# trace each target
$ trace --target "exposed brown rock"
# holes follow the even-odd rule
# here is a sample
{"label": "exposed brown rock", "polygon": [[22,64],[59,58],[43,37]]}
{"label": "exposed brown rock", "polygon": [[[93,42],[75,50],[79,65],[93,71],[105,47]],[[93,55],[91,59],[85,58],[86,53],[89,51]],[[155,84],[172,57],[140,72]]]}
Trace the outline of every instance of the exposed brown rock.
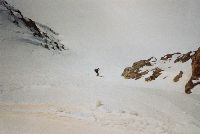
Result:
{"label": "exposed brown rock", "polygon": [[143,67],[146,66],[152,66],[149,60],[140,60],[140,61],[133,63],[132,67],[136,70],[138,70]]}
{"label": "exposed brown rock", "polygon": [[157,58],[156,57],[152,57],[147,60],[150,62],[156,62],[157,60]]}
{"label": "exposed brown rock", "polygon": [[173,80],[174,82],[178,82],[181,77],[182,79],[183,72],[181,70],[178,75],[175,76]]}
{"label": "exposed brown rock", "polygon": [[198,49],[195,53],[192,58],[192,75],[190,79],[186,85],[185,86],[185,92],[188,94],[192,93],[191,90],[193,88],[199,84],[200,84],[200,82],[198,82],[194,83],[193,80],[199,80],[200,78],[200,48],[198,48]]}
{"label": "exposed brown rock", "polygon": [[200,84],[200,82],[194,83],[193,83],[192,79],[190,79],[185,86],[185,93],[189,94],[192,93],[191,90],[193,88],[199,84]]}
{"label": "exposed brown rock", "polygon": [[200,47],[195,53],[193,57],[192,58],[192,79],[195,80],[199,79],[200,77]]}
{"label": "exposed brown rock", "polygon": [[193,55],[192,56],[192,51],[189,52],[185,54],[180,55],[174,62],[174,63],[181,62],[183,63],[186,62],[191,59]]}
{"label": "exposed brown rock", "polygon": [[[132,75],[134,75],[134,72],[132,68],[133,67],[129,67],[125,68],[122,74],[122,76],[123,76],[127,79],[131,79],[129,78],[134,77]],[[132,73],[133,73],[133,74],[132,74]]]}
{"label": "exposed brown rock", "polygon": [[[162,64],[166,63],[166,62],[171,60],[175,54],[177,57],[178,58],[174,61],[173,61],[174,63],[181,62],[179,63],[184,63],[192,59],[192,75],[190,79],[185,86],[185,91],[187,94],[191,93],[191,89],[200,84],[200,48],[196,51],[191,51],[187,53],[183,54],[179,53],[179,52],[171,54],[168,54],[162,57],[161,58]],[[123,73],[121,74],[127,79],[139,79],[150,72],[153,72],[152,75],[144,79],[148,82],[151,81],[152,81],[159,77],[162,73],[163,70],[159,68],[159,63],[157,66],[156,63],[157,59],[154,57],[152,57],[147,60],[141,60],[134,63],[133,63],[132,67],[129,67],[125,68]],[[183,75],[183,71],[180,71],[178,75],[175,76],[173,80],[174,82],[178,82]],[[152,67],[148,68],[146,68],[146,70],[141,71],[144,66],[154,66],[155,69],[152,70]],[[167,78],[167,76],[166,75],[163,79]],[[166,68],[171,68],[171,66],[170,66]]]}
{"label": "exposed brown rock", "polygon": [[176,54],[182,54],[178,52],[177,53],[169,54],[164,55],[166,56],[161,57],[161,60],[165,61],[170,60],[171,60],[172,56]]}
{"label": "exposed brown rock", "polygon": [[163,73],[160,72],[165,71],[161,69],[157,67],[158,68],[155,68],[152,75],[146,78],[145,77],[145,81],[148,81],[146,82],[154,80]]}
{"label": "exposed brown rock", "polygon": [[122,74],[122,76],[123,76],[127,79],[137,79],[135,80],[139,79],[144,75],[148,74],[149,71],[148,70],[144,71],[139,70],[145,66],[152,66],[151,62],[149,61],[153,59],[151,58],[147,60],[141,60],[134,63],[133,63],[132,67],[129,67],[125,68]]}
{"label": "exposed brown rock", "polygon": [[135,80],[139,79],[144,75],[148,74],[148,71],[141,72],[140,70],[132,67],[128,67],[126,68],[125,68],[122,74],[122,76],[123,76],[127,79],[135,79]]}

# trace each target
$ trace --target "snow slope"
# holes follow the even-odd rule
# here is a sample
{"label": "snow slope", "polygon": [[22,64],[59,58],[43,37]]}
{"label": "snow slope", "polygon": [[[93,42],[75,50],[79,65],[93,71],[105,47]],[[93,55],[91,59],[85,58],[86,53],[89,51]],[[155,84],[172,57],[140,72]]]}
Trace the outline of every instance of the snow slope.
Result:
{"label": "snow slope", "polygon": [[[134,133],[149,134],[198,134],[200,131],[200,91],[198,86],[193,90],[193,94],[187,96],[184,92],[184,81],[187,81],[187,77],[175,85],[170,79],[169,81],[159,80],[158,82],[146,83],[142,81],[124,80],[121,76],[123,68],[137,60],[152,56],[160,56],[166,53],[180,51],[185,52],[196,49],[199,45],[200,30],[199,1],[195,0],[188,1],[186,0],[132,0],[78,0],[74,1],[70,0],[59,0],[55,1],[51,0],[7,0],[27,16],[39,22],[49,25],[61,33],[60,37],[69,50],[63,52],[51,51],[46,50],[28,41],[24,42],[23,38],[29,35],[25,29],[17,27],[13,24],[0,12],[0,37],[1,41],[0,46],[0,128],[0,134],[24,134],[69,133],[77,134],[81,133],[92,134],[113,133],[130,134]],[[94,68],[100,67],[100,74],[105,76],[101,78],[95,76]],[[190,65],[186,66],[190,71]],[[175,72],[167,72],[172,74]]]}

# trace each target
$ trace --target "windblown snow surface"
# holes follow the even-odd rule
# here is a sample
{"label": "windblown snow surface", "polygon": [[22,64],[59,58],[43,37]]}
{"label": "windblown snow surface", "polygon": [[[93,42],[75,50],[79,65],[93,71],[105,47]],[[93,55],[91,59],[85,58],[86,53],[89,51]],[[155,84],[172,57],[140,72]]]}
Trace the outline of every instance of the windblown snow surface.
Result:
{"label": "windblown snow surface", "polygon": [[[184,86],[190,77],[191,67],[190,63],[183,66],[170,64],[174,68],[165,72],[164,76],[169,75],[168,79],[163,80],[162,77],[155,81],[147,83],[142,80],[126,80],[120,75],[125,67],[129,66],[135,61],[142,59],[146,59],[152,56],[162,56],[168,53],[177,52],[187,52],[191,50],[195,50],[199,47],[200,37],[200,0],[55,0],[7,0],[13,5],[24,13],[25,16],[29,17],[38,22],[48,25],[60,33],[60,38],[65,45],[69,50],[60,52],[56,51],[50,51],[36,45],[35,41],[26,28],[18,27],[9,21],[6,15],[0,10],[0,134],[200,134],[200,90],[199,86],[195,87],[192,94],[188,95],[184,94]],[[178,83],[174,83],[172,78],[178,74],[181,68],[184,73],[183,77]],[[97,77],[93,69],[98,67],[100,68],[100,74],[104,77]]]}

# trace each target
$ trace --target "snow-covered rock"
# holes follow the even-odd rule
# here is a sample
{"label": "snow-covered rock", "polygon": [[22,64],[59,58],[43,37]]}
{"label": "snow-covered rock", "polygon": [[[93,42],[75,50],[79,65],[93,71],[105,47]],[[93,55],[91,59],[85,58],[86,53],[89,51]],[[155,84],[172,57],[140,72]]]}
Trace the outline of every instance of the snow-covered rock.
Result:
{"label": "snow-covered rock", "polygon": [[39,45],[40,45],[48,49],[52,49],[57,50],[55,49],[62,51],[60,50],[65,50],[65,48],[64,46],[56,36],[58,35],[56,32],[47,26],[40,24],[36,22],[29,18],[23,16],[22,12],[19,10],[10,5],[7,1],[3,0],[1,0],[0,3],[0,9],[5,11],[2,12],[11,20],[9,21],[13,22],[17,26],[22,27],[26,26],[25,27],[30,30],[35,39],[38,40]]}
{"label": "snow-covered rock", "polygon": [[[160,58],[160,60],[156,60],[158,59],[152,61],[151,58],[147,60],[141,60],[133,63],[132,67],[129,67],[125,68],[122,74],[126,79],[139,79],[143,77],[147,77],[145,79],[145,81],[150,82],[148,81],[156,80],[161,75],[163,71],[168,71],[176,69],[175,70],[180,73],[176,75],[173,80],[174,82],[178,82],[180,78],[184,75],[185,75],[182,70],[185,70],[185,66],[180,64],[186,64],[184,65],[188,66],[187,62],[191,63],[191,59],[192,61],[192,76],[190,80],[185,85],[185,92],[187,93],[191,93],[191,89],[200,83],[198,82],[194,84],[191,80],[195,80],[199,78],[199,69],[200,71],[199,62],[199,54],[200,48],[196,51],[191,51],[184,54],[182,54],[179,52],[171,54],[167,54]],[[179,64],[179,66],[179,67],[175,69],[174,66],[176,66],[176,64]],[[167,80],[165,79],[169,76],[165,75],[166,76],[163,79]],[[152,73],[152,75],[148,76],[147,75],[150,73]],[[188,73],[187,71],[183,71],[187,74]]]}

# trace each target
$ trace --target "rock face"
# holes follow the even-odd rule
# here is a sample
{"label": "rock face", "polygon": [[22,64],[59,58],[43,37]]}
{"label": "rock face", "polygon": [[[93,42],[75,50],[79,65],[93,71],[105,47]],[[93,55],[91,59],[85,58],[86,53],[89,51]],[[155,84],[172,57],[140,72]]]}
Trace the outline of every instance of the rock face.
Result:
{"label": "rock face", "polygon": [[140,61],[133,63],[132,67],[136,69],[137,70],[138,70],[143,67],[146,66],[152,66],[150,62],[150,60],[140,60]]}
{"label": "rock face", "polygon": [[182,79],[183,71],[180,71],[178,75],[175,76],[173,80],[174,82],[178,82],[181,77]]}
{"label": "rock face", "polygon": [[[122,74],[125,78],[126,79],[134,79],[136,80],[141,78],[146,75],[150,72],[152,72],[152,75],[146,78],[145,79],[146,82],[154,80],[159,77],[162,73],[160,72],[165,71],[158,67],[154,67],[152,66],[155,65],[157,60],[155,57],[152,57],[150,58],[146,60],[141,60],[134,63],[133,63],[132,67],[129,67],[125,68]],[[144,69],[144,67],[153,67],[152,69]]]}
{"label": "rock face", "polygon": [[176,52],[178,53],[168,54],[164,55],[166,56],[161,57],[161,60],[165,61],[170,60],[171,60],[174,55],[182,54],[178,52]]}
{"label": "rock face", "polygon": [[[152,75],[145,78],[143,79],[147,82],[149,82],[155,80],[159,77],[163,77],[163,81],[164,79],[168,79],[167,73],[163,73],[166,75],[162,75],[162,71],[163,72],[166,70],[173,69],[173,65],[172,67],[171,65],[179,64],[178,65],[179,74],[177,75],[173,78],[171,79],[175,82],[178,82],[183,75],[183,71],[180,71],[180,64],[181,65],[192,60],[192,75],[190,79],[185,86],[185,91],[187,94],[191,93],[191,89],[195,87],[196,85],[200,84],[200,48],[196,51],[192,51],[182,54],[178,52],[177,53],[167,54],[160,58],[160,60],[155,59],[157,58],[152,57],[147,60],[141,60],[134,63],[133,63],[132,67],[129,67],[125,68],[122,74],[126,79],[134,79],[136,80],[146,76],[147,74],[152,73]],[[184,65],[183,67],[184,70]]]}
{"label": "rock face", "polygon": [[122,74],[122,77],[123,75],[125,79],[135,79],[135,80],[139,79],[143,76],[149,73],[149,70],[146,70],[142,71],[142,68],[146,66],[147,67],[153,66],[157,60],[155,57],[152,57],[146,60],[141,60],[133,63],[132,67],[129,67],[125,68]]}
{"label": "rock face", "polygon": [[185,86],[185,92],[188,94],[192,93],[191,90],[193,88],[197,85],[200,84],[200,47],[195,53],[192,58],[192,75],[190,79],[186,85]]}
{"label": "rock face", "polygon": [[57,33],[47,26],[40,24],[27,17],[24,16],[21,11],[12,6],[5,0],[0,0],[0,10],[1,10],[5,11],[0,13],[4,13],[7,16],[9,20],[19,27],[26,27],[32,34],[35,39],[39,42],[38,45],[40,45],[47,49],[61,50],[65,50],[65,48],[64,46],[56,36],[57,36]]}
{"label": "rock face", "polygon": [[144,75],[148,74],[148,71],[141,71],[140,69],[144,67],[145,66],[152,66],[150,62],[151,58],[147,60],[141,60],[134,63],[133,63],[132,67],[129,67],[125,68],[122,74],[122,76],[123,76],[127,79],[135,79],[135,80],[139,79]]}
{"label": "rock face", "polygon": [[135,79],[135,80],[139,79],[144,75],[148,73],[148,71],[141,72],[141,71],[132,67],[129,67],[125,68],[122,74],[123,77],[124,75],[125,79]]}
{"label": "rock face", "polygon": [[186,62],[191,59],[193,55],[192,56],[192,51],[189,52],[185,54],[180,55],[174,62],[174,63],[181,62],[183,63]]}
{"label": "rock face", "polygon": [[152,75],[146,78],[145,77],[145,81],[148,81],[146,82],[154,80],[159,77],[162,73],[160,72],[165,71],[161,69],[157,67],[158,68],[155,68]]}
{"label": "rock face", "polygon": [[192,79],[194,80],[198,80],[200,77],[200,47],[195,53],[193,57],[192,58]]}

